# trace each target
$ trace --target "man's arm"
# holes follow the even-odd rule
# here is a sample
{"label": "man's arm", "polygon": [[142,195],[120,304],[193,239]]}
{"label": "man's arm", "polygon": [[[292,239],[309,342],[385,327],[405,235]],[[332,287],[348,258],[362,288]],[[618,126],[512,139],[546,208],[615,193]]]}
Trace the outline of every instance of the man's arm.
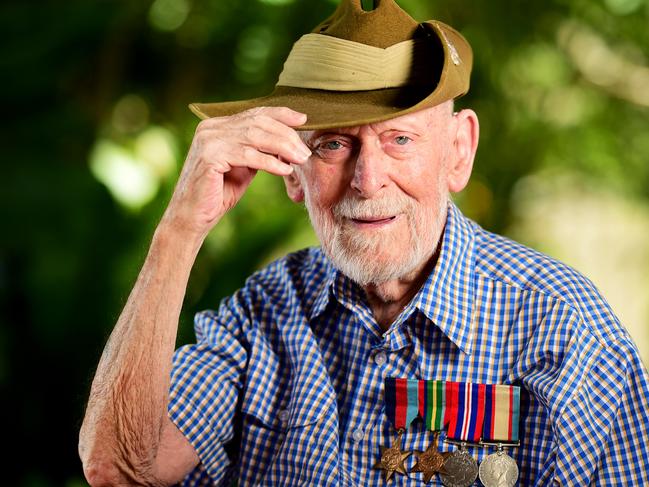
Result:
{"label": "man's arm", "polygon": [[[649,394],[649,375],[642,363],[638,352],[630,337],[626,333],[610,334],[604,345],[583,335],[578,338],[572,350],[566,350],[567,354],[579,354],[581,359],[579,363],[572,362],[572,370],[566,369],[568,373],[580,376],[579,384],[558,415],[554,426],[556,450],[554,464],[553,481],[561,485],[623,485],[644,486],[649,485]],[[535,485],[547,485],[538,480]]]}
{"label": "man's arm", "polygon": [[623,383],[614,419],[608,427],[607,435],[594,477],[591,481],[591,485],[631,485],[644,486],[649,485],[649,374],[641,359],[637,348],[630,338],[621,348],[626,364]]}
{"label": "man's arm", "polygon": [[79,451],[86,477],[92,486],[115,485],[171,485],[184,477],[199,461],[194,449],[167,416],[171,367],[179,316],[191,269],[200,248],[209,231],[242,196],[259,168],[277,175],[287,175],[293,170],[285,161],[301,164],[308,158],[308,151],[292,127],[304,124],[305,116],[286,108],[262,108],[233,116],[200,121],[170,203],[154,235],[147,257],[133,289],[104,350],[96,372],[80,434]]}
{"label": "man's arm", "polygon": [[172,354],[174,349],[179,315],[190,271],[201,242],[182,239],[166,226],[160,226],[156,231],[146,260],[125,307],[104,350],[93,382],[89,401],[80,436],[79,449],[86,477],[91,485],[168,485],[174,472],[159,472],[155,467],[162,437],[179,447],[170,458],[179,459],[178,475],[188,471],[198,462],[195,452],[178,431],[166,415]]}

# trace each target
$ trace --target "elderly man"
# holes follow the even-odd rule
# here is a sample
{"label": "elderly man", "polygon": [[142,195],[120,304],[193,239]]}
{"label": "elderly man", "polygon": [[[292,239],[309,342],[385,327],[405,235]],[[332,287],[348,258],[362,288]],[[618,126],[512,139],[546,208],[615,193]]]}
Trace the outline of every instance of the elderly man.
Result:
{"label": "elderly man", "polygon": [[[478,118],[472,110],[453,111],[453,99],[467,92],[472,59],[470,47],[459,33],[436,20],[417,24],[391,0],[377,2],[376,10],[364,11],[358,0],[343,0],[335,14],[295,44],[274,93],[264,99],[190,106],[201,118],[171,201],[153,237],[149,254],[99,363],[80,437],[80,453],[90,485],[229,485],[235,478],[240,485],[426,485],[469,486],[480,480],[483,485],[646,485],[649,480],[649,380],[632,340],[590,282],[566,265],[484,230],[463,216],[448,198],[468,183],[478,142]],[[251,276],[237,293],[196,316],[197,343],[174,350],[179,314],[190,271],[206,235],[239,200],[259,169],[283,177],[291,200],[304,203],[322,246],[291,254]]]}

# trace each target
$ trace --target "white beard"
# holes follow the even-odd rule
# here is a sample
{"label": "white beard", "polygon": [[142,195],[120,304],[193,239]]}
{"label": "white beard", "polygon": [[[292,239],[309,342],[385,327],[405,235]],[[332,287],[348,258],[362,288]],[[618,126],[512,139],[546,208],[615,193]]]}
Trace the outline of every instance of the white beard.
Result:
{"label": "white beard", "polygon": [[[360,285],[379,284],[409,276],[423,266],[431,258],[437,247],[446,220],[448,197],[447,189],[438,180],[437,197],[434,207],[422,207],[413,199],[402,193],[377,200],[360,199],[347,196],[330,209],[323,209],[315,205],[307,185],[302,180],[305,197],[305,204],[315,231],[320,241],[325,254],[336,268]],[[407,218],[407,234],[398,231],[395,223],[372,231],[360,231],[345,223],[347,218],[393,215]],[[402,239],[409,240],[405,251],[393,252],[403,246],[399,244]]]}

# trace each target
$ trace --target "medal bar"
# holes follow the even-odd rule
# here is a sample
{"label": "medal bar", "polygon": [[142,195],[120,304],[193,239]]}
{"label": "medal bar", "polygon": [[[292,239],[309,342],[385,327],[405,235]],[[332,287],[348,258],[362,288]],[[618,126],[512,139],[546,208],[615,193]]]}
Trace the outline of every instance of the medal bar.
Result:
{"label": "medal bar", "polygon": [[[404,461],[413,452],[418,461],[412,471],[424,473],[424,482],[429,482],[435,474],[439,474],[441,482],[447,487],[469,487],[479,477],[485,487],[513,487],[518,479],[519,471],[514,459],[505,453],[503,447],[519,447],[520,390],[517,386],[430,380],[387,378],[385,382],[385,394],[386,414],[398,433],[397,439],[391,447],[381,446],[381,458],[373,467],[384,471],[386,482],[395,472],[406,476]],[[402,435],[417,417],[421,417],[426,429],[434,432],[434,438],[426,451],[406,452],[401,450]],[[479,447],[496,446],[498,451],[487,456],[479,466],[467,450],[467,446]],[[458,449],[452,452],[442,452],[437,449],[439,435],[445,433],[444,443],[459,445]]]}

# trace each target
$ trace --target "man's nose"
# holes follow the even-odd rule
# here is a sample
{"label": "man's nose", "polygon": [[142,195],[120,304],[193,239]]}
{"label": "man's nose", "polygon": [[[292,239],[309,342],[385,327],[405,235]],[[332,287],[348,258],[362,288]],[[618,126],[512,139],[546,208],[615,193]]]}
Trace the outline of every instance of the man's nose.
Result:
{"label": "man's nose", "polygon": [[354,173],[351,183],[351,187],[363,198],[372,198],[375,194],[388,185],[389,177],[388,173],[389,169],[385,156],[381,148],[374,143],[363,143],[358,150],[358,154],[355,162]]}

